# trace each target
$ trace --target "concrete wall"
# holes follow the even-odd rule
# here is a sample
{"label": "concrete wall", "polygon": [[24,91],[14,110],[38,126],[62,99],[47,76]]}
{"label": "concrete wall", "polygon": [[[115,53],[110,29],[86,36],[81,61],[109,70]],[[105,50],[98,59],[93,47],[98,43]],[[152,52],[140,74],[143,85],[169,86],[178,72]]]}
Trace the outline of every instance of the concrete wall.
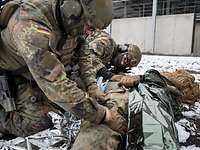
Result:
{"label": "concrete wall", "polygon": [[194,52],[193,50],[194,56],[200,56],[200,22],[197,22],[195,25],[194,40],[194,46],[193,48]]}
{"label": "concrete wall", "polygon": [[152,36],[150,35],[152,30],[151,21],[151,17],[131,18],[121,19],[117,19],[113,20],[111,29],[111,33],[112,37],[116,40],[117,43],[134,43],[140,47],[143,52],[158,53],[164,54],[181,55],[189,55],[191,54],[192,42],[193,33],[194,15],[192,14],[185,14],[181,15],[177,15],[161,16],[157,16],[156,27],[155,48],[153,52],[150,45],[152,39],[151,38]]}

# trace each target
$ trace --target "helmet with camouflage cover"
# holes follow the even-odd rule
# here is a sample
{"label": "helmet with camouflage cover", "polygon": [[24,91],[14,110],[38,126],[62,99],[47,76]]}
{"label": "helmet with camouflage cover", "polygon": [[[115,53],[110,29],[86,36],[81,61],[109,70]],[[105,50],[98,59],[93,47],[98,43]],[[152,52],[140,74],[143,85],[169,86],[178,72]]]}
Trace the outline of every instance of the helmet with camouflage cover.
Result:
{"label": "helmet with camouflage cover", "polygon": [[67,33],[67,34],[74,35],[82,34],[83,32],[83,27],[85,23],[84,19],[82,17],[82,13],[83,9],[79,0],[57,0],[57,3],[53,3],[54,5],[53,4],[54,15],[61,30]]}
{"label": "helmet with camouflage cover", "polygon": [[128,55],[129,65],[130,67],[134,67],[138,65],[141,59],[142,55],[139,47],[135,45],[131,44],[129,44],[128,47]]}
{"label": "helmet with camouflage cover", "polygon": [[86,19],[87,20],[89,25],[93,26],[94,28],[103,29],[107,27],[110,23],[112,19],[112,0],[80,0],[81,4],[83,8],[83,12]]}
{"label": "helmet with camouflage cover", "polygon": [[138,65],[141,59],[142,55],[140,50],[138,46],[131,44],[126,44],[122,45],[118,45],[116,49],[116,55],[115,53],[113,61],[114,65],[115,65],[119,67],[134,67]]}

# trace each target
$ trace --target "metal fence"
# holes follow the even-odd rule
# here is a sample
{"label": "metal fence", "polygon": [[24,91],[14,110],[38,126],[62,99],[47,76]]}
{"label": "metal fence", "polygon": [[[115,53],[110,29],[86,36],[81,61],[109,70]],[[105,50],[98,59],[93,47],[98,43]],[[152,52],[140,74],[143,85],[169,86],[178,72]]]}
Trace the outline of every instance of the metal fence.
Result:
{"label": "metal fence", "polygon": [[[136,17],[140,17],[151,16],[152,14],[152,8],[153,0],[113,0],[113,8],[114,18],[123,18]],[[157,5],[157,15],[167,15],[176,14],[195,13],[200,13],[200,0],[158,0]]]}

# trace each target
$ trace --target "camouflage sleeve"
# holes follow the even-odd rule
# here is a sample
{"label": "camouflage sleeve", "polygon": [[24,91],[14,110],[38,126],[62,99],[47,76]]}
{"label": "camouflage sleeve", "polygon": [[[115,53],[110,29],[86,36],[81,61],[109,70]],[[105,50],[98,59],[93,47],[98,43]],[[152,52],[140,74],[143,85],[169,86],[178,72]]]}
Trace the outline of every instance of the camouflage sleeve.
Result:
{"label": "camouflage sleeve", "polygon": [[76,83],[72,81],[67,78],[65,73],[63,64],[57,58],[54,53],[50,52],[48,47],[49,43],[49,39],[51,34],[51,31],[43,25],[32,21],[20,21],[14,28],[14,39],[17,44],[18,55],[22,56],[26,63],[33,77],[39,86],[48,98],[48,99],[52,101],[64,109],[69,111],[73,113],[79,117],[90,121],[95,123],[99,123],[105,115],[105,109],[100,105],[89,97],[81,90],[77,87]]}
{"label": "camouflage sleeve", "polygon": [[95,31],[92,35],[88,36],[86,40],[87,40],[89,47],[90,52],[91,50],[92,64],[95,69],[95,73],[97,73],[100,69],[104,68],[106,64],[107,64],[111,61],[116,45],[114,41],[110,36],[109,34],[105,32],[100,30],[101,31]]}
{"label": "camouflage sleeve", "polygon": [[91,49],[91,47],[89,47],[90,51],[91,51],[92,63],[92,64],[95,69],[95,74],[101,69],[105,67],[105,64],[109,63],[107,62],[108,63],[103,62],[102,55],[103,57],[104,52],[105,48],[104,50],[105,47],[100,47],[98,48],[98,53],[94,52],[97,51],[96,49]]}
{"label": "camouflage sleeve", "polygon": [[89,48],[88,50],[88,46],[87,43],[83,43],[80,50],[79,55],[79,59],[80,71],[81,77],[84,82],[86,86],[87,87],[92,84],[95,84],[96,82],[96,74],[95,69],[92,63],[92,58],[93,60],[92,54],[90,50]]}

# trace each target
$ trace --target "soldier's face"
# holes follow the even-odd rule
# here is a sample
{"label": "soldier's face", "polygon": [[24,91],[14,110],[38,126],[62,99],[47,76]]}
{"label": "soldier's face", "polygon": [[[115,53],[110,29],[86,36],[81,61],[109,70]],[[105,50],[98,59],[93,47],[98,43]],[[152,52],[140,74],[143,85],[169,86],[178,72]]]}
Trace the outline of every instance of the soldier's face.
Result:
{"label": "soldier's face", "polygon": [[120,53],[114,58],[113,63],[114,66],[122,68],[130,67],[134,67],[138,65],[136,64],[138,64],[137,59],[130,55],[129,54],[128,52],[123,52],[125,53]]}
{"label": "soldier's face", "polygon": [[126,68],[128,65],[128,53],[126,52],[124,53],[119,53],[113,60],[113,65],[117,67],[124,68]]}
{"label": "soldier's face", "polygon": [[129,62],[129,59],[127,51],[126,53],[122,53],[121,61],[120,65],[121,63],[121,66],[125,66],[123,67],[128,66]]}

